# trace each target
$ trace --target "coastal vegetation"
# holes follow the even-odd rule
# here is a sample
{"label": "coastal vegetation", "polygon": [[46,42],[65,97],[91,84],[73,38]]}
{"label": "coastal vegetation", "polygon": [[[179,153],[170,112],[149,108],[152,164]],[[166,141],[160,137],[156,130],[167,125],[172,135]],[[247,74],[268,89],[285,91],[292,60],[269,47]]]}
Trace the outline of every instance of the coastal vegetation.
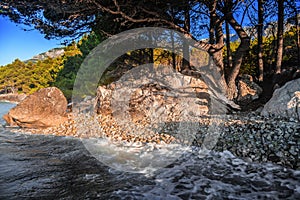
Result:
{"label": "coastal vegetation", "polygon": [[[82,62],[93,48],[102,41],[113,35],[133,28],[157,26],[172,29],[184,34],[189,38],[196,40],[198,46],[208,51],[222,75],[221,79],[222,89],[228,99],[234,100],[237,96],[236,82],[240,74],[248,74],[253,76],[255,81],[270,95],[274,87],[280,79],[282,72],[289,71],[285,82],[296,77],[292,74],[299,68],[300,53],[299,18],[299,10],[294,0],[282,1],[276,1],[274,6],[274,1],[231,1],[205,1],[146,1],[129,1],[125,4],[120,1],[87,1],[68,3],[61,1],[42,3],[31,1],[17,1],[5,0],[0,3],[0,14],[7,17],[14,22],[25,24],[42,32],[46,38],[69,37],[74,39],[65,49],[65,54],[55,58],[48,58],[35,62],[23,62],[17,59],[11,64],[1,67],[0,80],[0,89],[10,86],[16,87],[19,93],[32,93],[41,88],[52,86],[56,86],[62,90],[67,98],[70,99],[76,74]],[[107,84],[119,78],[118,66],[123,65],[128,70],[135,66],[145,63],[154,62],[169,62],[179,71],[189,70],[193,67],[186,61],[181,58],[189,55],[175,55],[164,50],[143,49],[133,52],[129,52],[117,60],[100,80],[99,85]],[[183,54],[187,54],[186,49],[183,43]]]}
{"label": "coastal vegetation", "polygon": [[[48,38],[71,38],[62,49],[51,50],[26,61],[16,59],[13,63],[0,67],[0,97],[15,96],[14,92],[30,94],[9,111],[6,104],[2,110],[9,113],[2,116],[8,126],[0,124],[0,176],[2,180],[0,199],[21,198],[48,199],[254,199],[299,199],[300,163],[299,139],[300,135],[300,18],[298,1],[294,0],[128,0],[54,0],[45,1],[25,0],[0,0],[0,14],[15,22],[37,29]],[[150,48],[146,45],[139,49],[122,51],[123,47],[131,47],[132,38],[125,36],[119,40],[130,42],[120,47],[122,53],[117,59],[110,50],[115,49],[116,34],[142,27],[163,27],[164,33],[137,35],[157,44],[170,43],[171,48]],[[113,42],[105,46],[101,46],[108,37]],[[106,57],[111,58],[112,62],[105,62]],[[3,91],[14,94],[2,95]],[[105,56],[97,57],[99,51]]]}
{"label": "coastal vegetation", "polygon": [[[77,72],[83,61],[93,48],[95,48],[104,38],[94,33],[84,36],[77,42],[73,42],[64,48],[64,54],[54,58],[48,57],[42,60],[31,61],[23,61],[16,59],[13,63],[0,67],[0,90],[3,90],[7,87],[12,87],[16,89],[18,93],[31,94],[39,89],[51,86],[55,86],[61,89],[66,97],[70,100],[72,96],[72,91]],[[283,55],[283,68],[288,69],[292,67],[297,67],[297,46],[295,45],[297,34],[295,27],[290,27],[292,28],[284,33],[284,47],[286,50]],[[250,40],[250,46],[249,50],[246,54],[240,70],[239,74],[248,74],[254,77],[258,80],[259,72],[256,64],[257,44],[257,39]],[[276,61],[276,53],[274,50],[276,46],[276,38],[272,36],[263,37],[264,44],[263,61],[266,70],[271,74],[274,64]],[[173,64],[173,56],[170,52],[160,49],[155,49],[153,56],[154,63],[161,64]],[[229,43],[232,54],[234,54],[239,45],[240,41],[234,41]],[[100,82],[102,86],[115,80],[110,76],[103,76]],[[174,63],[176,69],[179,69],[182,62],[182,56],[176,55],[176,63]],[[228,64],[226,59],[227,55],[227,49],[226,46],[223,50],[224,64]],[[133,53],[129,51],[128,55],[138,60],[138,56],[137,52]]]}
{"label": "coastal vegetation", "polygon": [[42,60],[37,60],[36,62],[28,61],[28,62],[17,59],[10,64],[0,67],[0,91],[7,87],[11,87],[15,89],[19,93],[31,94],[38,90],[42,88],[49,87],[55,83],[59,72],[64,68],[66,60],[70,57],[72,57],[80,53],[75,43],[74,43],[64,48],[64,54],[57,57],[47,57]]}

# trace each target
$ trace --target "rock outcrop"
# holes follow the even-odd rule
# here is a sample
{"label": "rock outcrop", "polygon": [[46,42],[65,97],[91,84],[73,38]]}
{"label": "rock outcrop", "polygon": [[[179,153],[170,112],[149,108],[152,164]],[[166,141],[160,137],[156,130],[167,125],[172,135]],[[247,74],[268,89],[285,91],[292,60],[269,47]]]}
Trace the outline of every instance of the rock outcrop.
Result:
{"label": "rock outcrop", "polygon": [[195,133],[198,128],[199,119],[205,116],[209,113],[211,108],[218,109],[210,105],[216,100],[210,98],[207,86],[203,80],[193,77],[184,75],[166,68],[152,70],[148,68],[138,71],[138,68],[126,74],[118,81],[108,85],[98,87],[95,111],[102,116],[111,116],[118,126],[120,130],[129,134],[134,133],[135,136],[139,135],[152,135],[156,133],[166,133],[179,134],[183,132]]}
{"label": "rock outcrop", "polygon": [[287,83],[282,87],[278,89],[275,90],[271,99],[267,103],[264,107],[261,113],[264,116],[268,116],[272,115],[284,117],[289,118],[295,118],[299,120],[300,120],[300,79],[296,79],[291,81]]}
{"label": "rock outcrop", "polygon": [[56,126],[62,123],[67,119],[66,115],[67,101],[62,92],[58,88],[54,87],[47,88],[41,89],[33,94],[27,97],[20,103],[14,108],[9,111],[9,113],[3,116],[4,120],[11,126],[19,126],[25,128],[44,128],[49,127]]}
{"label": "rock outcrop", "polygon": [[259,96],[262,92],[263,91],[261,87],[254,82],[252,77],[248,75],[243,75],[238,82],[238,94],[237,101],[243,103],[241,104],[249,103],[259,98]]}
{"label": "rock outcrop", "polygon": [[[99,114],[113,116],[120,123],[125,123],[124,127],[130,126],[127,122],[139,125],[155,124],[177,122],[193,122],[200,116],[207,115],[210,110],[211,100],[207,85],[200,79],[178,73],[168,69],[157,70],[145,69],[140,73],[137,68],[136,71],[131,71],[130,74],[126,74],[118,81],[106,86],[101,86],[98,88],[96,101],[97,101],[95,110]],[[151,70],[146,72],[145,70]]]}

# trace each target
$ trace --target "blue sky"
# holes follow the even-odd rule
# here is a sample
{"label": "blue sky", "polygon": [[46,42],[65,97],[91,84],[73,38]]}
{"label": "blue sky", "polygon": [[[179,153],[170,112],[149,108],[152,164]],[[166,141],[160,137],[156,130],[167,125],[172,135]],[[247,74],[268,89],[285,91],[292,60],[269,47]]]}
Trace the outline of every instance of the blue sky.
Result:
{"label": "blue sky", "polygon": [[22,25],[17,25],[14,23],[9,21],[9,19],[2,16],[0,16],[0,66],[8,64],[12,62],[17,58],[21,60],[25,60],[29,59],[38,54],[49,50],[55,47],[60,47],[61,40],[48,40],[44,38],[42,34],[35,30],[31,31],[25,31],[22,29]]}

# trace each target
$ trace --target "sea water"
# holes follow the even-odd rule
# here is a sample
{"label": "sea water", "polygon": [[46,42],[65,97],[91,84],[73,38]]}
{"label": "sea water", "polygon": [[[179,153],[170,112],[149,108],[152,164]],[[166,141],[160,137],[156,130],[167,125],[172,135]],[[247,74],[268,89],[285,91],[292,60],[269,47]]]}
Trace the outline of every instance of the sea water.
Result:
{"label": "sea water", "polygon": [[[150,176],[144,173],[132,173],[111,168],[96,159],[85,147],[80,139],[69,137],[61,137],[49,135],[28,135],[20,133],[13,133],[6,129],[0,127],[0,199],[130,199],[246,199],[300,199],[300,171],[286,168],[270,163],[251,163],[236,157],[228,151],[220,152],[210,152],[204,157],[199,157],[197,147],[192,147],[171,164],[154,172]],[[1,116],[15,105],[3,102],[0,105]],[[120,148],[119,152],[114,151],[114,157],[123,155]],[[108,145],[101,145],[103,149]]]}
{"label": "sea water", "polygon": [[16,106],[16,104],[15,103],[11,103],[2,101],[0,101],[0,126],[4,124],[5,124],[5,122],[2,117],[4,114],[8,113],[8,111],[12,108]]}

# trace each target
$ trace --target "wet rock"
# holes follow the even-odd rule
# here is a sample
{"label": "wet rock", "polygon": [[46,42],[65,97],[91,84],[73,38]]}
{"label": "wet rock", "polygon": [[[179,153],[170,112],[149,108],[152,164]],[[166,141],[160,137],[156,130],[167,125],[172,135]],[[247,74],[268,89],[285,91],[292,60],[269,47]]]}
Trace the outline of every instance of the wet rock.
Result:
{"label": "wet rock", "polygon": [[268,101],[261,112],[262,116],[271,116],[271,115],[284,117],[287,118],[295,118],[300,121],[300,78],[295,80],[294,80],[287,83],[282,87],[274,91],[273,95],[269,102]]}
{"label": "wet rock", "polygon": [[8,124],[12,126],[18,126],[26,128],[43,128],[47,127],[56,126],[63,123],[67,119],[66,116],[67,101],[62,92],[58,88],[54,87],[50,87],[48,88],[40,89],[40,90],[31,95],[26,98],[19,104],[14,108],[9,111],[8,114],[4,115],[3,117]]}

